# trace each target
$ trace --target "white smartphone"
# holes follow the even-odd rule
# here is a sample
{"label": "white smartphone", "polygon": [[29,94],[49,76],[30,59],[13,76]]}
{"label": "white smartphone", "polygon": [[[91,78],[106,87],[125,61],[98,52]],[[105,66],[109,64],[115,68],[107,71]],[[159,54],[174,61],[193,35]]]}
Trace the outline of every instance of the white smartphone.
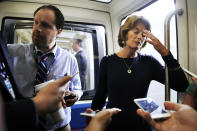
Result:
{"label": "white smartphone", "polygon": [[182,68],[184,72],[188,74],[189,76],[197,78],[197,75],[196,75],[193,73],[184,68]]}
{"label": "white smartphone", "polygon": [[146,98],[144,98],[134,99],[134,101],[138,106],[140,108],[145,111],[149,112],[151,116],[152,119],[165,119],[169,117],[170,117],[171,114],[164,109],[162,108],[164,107],[162,107],[157,104],[156,103],[154,100],[148,97]]}
{"label": "white smartphone", "polygon": [[91,113],[87,113],[85,112],[79,114],[82,116],[93,117],[100,111],[93,111]]}

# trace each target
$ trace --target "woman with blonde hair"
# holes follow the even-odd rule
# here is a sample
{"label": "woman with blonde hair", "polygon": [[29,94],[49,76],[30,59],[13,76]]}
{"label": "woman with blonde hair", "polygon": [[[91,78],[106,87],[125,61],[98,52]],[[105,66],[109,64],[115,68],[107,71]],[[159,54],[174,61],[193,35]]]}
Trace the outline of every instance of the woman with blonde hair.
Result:
{"label": "woman with blonde hair", "polygon": [[141,117],[136,114],[137,107],[133,101],[133,99],[146,97],[150,82],[153,80],[155,80],[161,83],[165,83],[165,72],[164,68],[154,57],[140,54],[140,48],[145,47],[146,43],[152,44],[155,49],[160,53],[164,61],[167,65],[169,69],[169,81],[170,87],[178,91],[185,91],[185,89],[188,85],[188,82],[177,60],[173,58],[172,54],[163,45],[150,31],[151,30],[150,23],[144,17],[140,16],[132,16],[128,17],[126,21],[120,28],[118,39],[118,43],[122,49],[118,52],[103,58],[100,64],[100,69],[99,84],[94,98],[92,104],[92,109],[95,110],[99,109],[100,110],[104,107],[106,98],[108,98],[107,108],[114,108],[112,107],[120,108],[122,111],[118,114],[113,116],[111,124],[106,129],[111,131],[122,130],[126,130],[130,131],[136,130],[141,131],[148,130],[152,130],[149,126]]}

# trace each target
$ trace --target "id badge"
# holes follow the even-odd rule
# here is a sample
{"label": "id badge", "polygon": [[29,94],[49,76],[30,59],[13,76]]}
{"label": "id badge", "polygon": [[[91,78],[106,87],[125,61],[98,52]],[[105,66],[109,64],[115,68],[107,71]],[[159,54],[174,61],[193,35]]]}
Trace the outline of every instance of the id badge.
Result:
{"label": "id badge", "polygon": [[8,78],[5,80],[5,84],[9,92],[13,98],[14,99],[15,99],[15,95],[11,84]]}

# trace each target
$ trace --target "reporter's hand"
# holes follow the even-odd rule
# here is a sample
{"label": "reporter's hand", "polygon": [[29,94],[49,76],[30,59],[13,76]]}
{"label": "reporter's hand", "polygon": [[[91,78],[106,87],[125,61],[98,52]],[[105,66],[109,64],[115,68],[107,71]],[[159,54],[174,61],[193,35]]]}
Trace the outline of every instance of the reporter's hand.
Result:
{"label": "reporter's hand", "polygon": [[166,109],[176,111],[171,113],[171,117],[166,120],[165,120],[161,122],[157,122],[153,120],[148,112],[144,112],[143,110],[139,109],[137,110],[137,114],[139,115],[148,121],[149,124],[158,131],[184,131],[188,130],[193,131],[197,130],[197,124],[196,126],[197,117],[197,113],[194,109],[189,106],[182,104],[177,104],[170,102],[165,102],[164,104],[166,108]]}
{"label": "reporter's hand", "polygon": [[[85,117],[85,123],[88,125],[91,120],[91,117]],[[87,108],[86,111],[86,113],[90,113],[94,111],[90,108]]]}
{"label": "reporter's hand", "polygon": [[108,109],[101,111],[94,116],[87,127],[86,127],[85,131],[103,131],[110,122],[111,120],[112,115],[119,113],[121,110],[117,108],[111,108],[113,109]]}
{"label": "reporter's hand", "polygon": [[61,101],[63,98],[65,91],[65,86],[64,86],[71,78],[70,76],[66,76],[60,79],[50,83],[45,87],[41,90],[40,90],[38,94],[33,98],[32,99],[34,102],[38,111],[38,113],[48,113],[56,111],[59,107],[60,109]]}

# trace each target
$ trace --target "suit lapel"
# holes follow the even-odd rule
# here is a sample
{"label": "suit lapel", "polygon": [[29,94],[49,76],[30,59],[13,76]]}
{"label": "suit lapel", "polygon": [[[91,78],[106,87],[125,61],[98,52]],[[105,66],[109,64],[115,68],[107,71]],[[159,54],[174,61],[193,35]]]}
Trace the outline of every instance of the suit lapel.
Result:
{"label": "suit lapel", "polygon": [[80,56],[81,50],[78,52],[77,52],[75,56],[78,57]]}

